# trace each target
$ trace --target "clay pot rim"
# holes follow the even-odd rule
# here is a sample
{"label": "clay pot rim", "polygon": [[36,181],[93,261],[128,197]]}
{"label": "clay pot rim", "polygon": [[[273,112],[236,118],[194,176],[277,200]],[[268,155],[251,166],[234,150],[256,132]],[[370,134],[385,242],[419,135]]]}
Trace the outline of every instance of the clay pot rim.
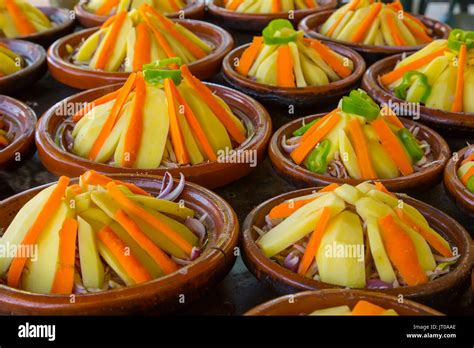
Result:
{"label": "clay pot rim", "polygon": [[[67,74],[71,72],[80,74],[97,76],[105,78],[126,79],[132,72],[111,72],[100,70],[94,70],[74,64],[64,59],[59,53],[59,48],[64,45],[72,39],[78,37],[88,37],[100,28],[98,27],[93,27],[69,34],[54,42],[48,50],[47,55],[48,64],[52,64],[58,66],[63,72]],[[197,25],[205,27],[213,32],[222,39],[225,44],[221,46],[216,46],[214,50],[208,55],[203,58],[189,64],[188,66],[191,68],[198,65],[205,64],[222,55],[223,56],[233,45],[233,40],[229,33],[223,29],[213,24],[201,21],[189,19],[173,19],[177,22],[186,27],[190,26],[192,28],[197,26]]]}
{"label": "clay pot rim", "polygon": [[6,44],[8,47],[10,43],[18,45],[28,46],[35,50],[40,55],[37,57],[27,56],[19,52],[12,50],[14,53],[18,54],[32,63],[28,63],[26,67],[14,73],[0,78],[0,83],[7,83],[17,78],[21,78],[20,76],[21,74],[26,75],[22,77],[23,78],[28,77],[29,74],[41,68],[41,66],[45,63],[46,59],[46,52],[42,46],[29,41],[14,39],[6,39],[0,38],[0,42]]}
{"label": "clay pot rim", "polygon": [[472,147],[472,146],[467,146],[457,152],[458,159],[456,162],[453,157],[448,163],[445,169],[444,176],[444,181],[446,187],[450,193],[461,201],[463,206],[472,213],[474,213],[474,207],[471,202],[474,202],[474,193],[470,192],[458,177],[457,172],[463,159],[465,158],[465,154],[468,149]]}
{"label": "clay pot rim", "polygon": [[[294,179],[300,181],[304,182],[306,177],[306,182],[319,180],[321,182],[357,185],[367,180],[348,178],[333,178],[329,176],[312,172],[300,165],[295,164],[283,150],[281,146],[281,140],[283,136],[291,128],[302,124],[303,119],[307,123],[319,117],[326,115],[328,113],[320,113],[322,114],[311,115],[291,121],[281,127],[273,134],[269,147],[269,152],[270,158],[273,164],[277,163],[283,166],[284,170],[289,171]],[[405,176],[401,176],[391,179],[380,179],[376,180],[386,185],[395,184],[401,182],[407,182],[405,186],[409,186],[410,181],[426,177],[443,169],[450,158],[450,150],[448,145],[444,139],[436,132],[430,128],[422,124],[404,118],[400,120],[408,127],[414,125],[418,126],[422,130],[430,134],[428,141],[431,146],[435,142],[439,144],[441,148],[439,155],[435,160],[439,160],[443,163],[437,163],[421,171]]]}
{"label": "clay pot rim", "polygon": [[[96,293],[80,294],[75,294],[76,298],[81,299],[81,305],[91,305],[94,301],[102,300],[101,304],[104,306],[110,300],[113,302],[119,300],[116,298],[108,299],[108,297],[115,295],[120,294],[122,298],[131,297],[138,297],[136,290],[163,284],[164,285],[158,289],[167,288],[176,284],[171,280],[184,269],[194,277],[205,271],[196,268],[201,265],[209,265],[215,262],[220,262],[221,257],[232,251],[233,246],[236,244],[239,236],[239,223],[235,212],[231,206],[222,198],[213,192],[203,187],[186,181],[184,193],[190,191],[205,198],[208,203],[211,202],[220,207],[220,217],[227,222],[224,230],[219,235],[228,235],[227,239],[219,238],[214,245],[207,245],[200,257],[188,265],[182,267],[173,273],[142,283]],[[21,302],[30,304],[33,303],[48,307],[56,307],[60,305],[63,307],[71,307],[76,304],[67,304],[60,302],[47,302],[52,299],[63,300],[71,295],[41,294],[27,291],[10,287],[4,284],[0,284],[0,303],[3,297],[18,294],[23,295]],[[109,177],[115,178],[127,182],[133,182],[134,179],[144,180],[150,182],[158,182],[161,186],[163,177],[155,175],[117,174],[110,174]],[[4,206],[24,195],[31,193],[36,193],[45,188],[54,184],[55,182],[32,188],[10,197],[0,202],[0,209]],[[73,178],[70,183],[77,183],[79,178]]]}
{"label": "clay pot rim", "polygon": [[[339,289],[343,287],[311,279],[289,270],[271,260],[265,256],[257,245],[253,236],[257,233],[253,229],[257,215],[262,214],[262,211],[268,211],[274,206],[284,200],[309,194],[323,187],[313,187],[284,193],[265,201],[253,209],[247,216],[242,226],[242,240],[244,261],[251,272],[259,279],[256,273],[275,278],[277,282],[300,290],[316,290],[324,288]],[[443,212],[423,202],[403,194],[397,194],[397,196],[423,213],[431,212],[436,214],[435,218],[438,222],[442,221],[449,222],[450,229],[436,231],[445,236],[451,244],[455,244],[452,240],[455,233],[465,241],[466,245],[460,252],[461,256],[456,266],[451,272],[425,284],[388,289],[370,289],[371,291],[389,294],[401,294],[412,297],[423,296],[428,296],[452,287],[461,279],[469,274],[474,264],[474,245],[468,232],[455,220]],[[252,263],[258,264],[261,269],[257,271]]]}
{"label": "clay pot rim", "polygon": [[[290,298],[294,300],[303,300],[307,298],[319,297],[320,296],[345,295],[346,297],[357,298],[364,298],[362,299],[371,298],[385,300],[388,302],[398,302],[398,297],[377,292],[354,289],[322,289],[324,290],[303,291],[295,294],[285,295],[278,297],[263,303],[253,308],[245,313],[244,316],[251,316],[268,315],[267,311],[288,302]],[[444,314],[434,309],[414,301],[405,298],[403,305],[408,309],[413,310],[414,313],[420,313],[424,315],[429,315],[444,316]],[[317,310],[316,309],[307,309],[310,311]],[[341,301],[341,305],[345,305]]]}
{"label": "clay pot rim", "polygon": [[323,86],[293,87],[281,87],[268,85],[254,81],[247,77],[240,75],[234,68],[232,61],[235,57],[241,56],[241,54],[250,44],[245,44],[234,49],[225,56],[223,63],[223,72],[227,80],[232,84],[237,84],[242,86],[241,88],[253,90],[257,93],[266,93],[267,91],[287,97],[296,96],[321,94],[333,92],[340,90],[346,89],[352,85],[356,84],[363,76],[366,69],[366,64],[361,55],[351,48],[338,44],[327,41],[323,42],[338,53],[352,60],[354,64],[354,69],[351,75],[346,78],[333,82]]}
{"label": "clay pot rim", "polygon": [[[327,36],[320,33],[308,24],[318,17],[332,14],[337,9],[331,9],[329,10],[319,12],[306,17],[299,23],[299,29],[302,30],[310,37],[326,40],[345,45],[357,50],[369,53],[379,53],[394,54],[404,52],[420,50],[427,45],[425,44],[410,46],[398,46],[376,45],[370,45],[358,43],[352,43],[327,37]],[[451,28],[450,26],[442,22],[422,15],[410,13],[411,15],[416,17],[429,27],[433,26],[429,23],[434,23],[443,29],[444,35],[439,39],[447,39]]]}

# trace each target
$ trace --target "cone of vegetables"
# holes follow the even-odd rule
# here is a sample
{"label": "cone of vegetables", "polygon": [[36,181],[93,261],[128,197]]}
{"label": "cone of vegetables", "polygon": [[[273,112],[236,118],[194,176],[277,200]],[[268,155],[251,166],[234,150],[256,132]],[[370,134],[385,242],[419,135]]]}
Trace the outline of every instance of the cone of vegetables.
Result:
{"label": "cone of vegetables", "polygon": [[201,247],[206,243],[206,228],[192,209],[172,201],[178,198],[184,186],[183,176],[177,188],[173,188],[173,180],[170,176],[157,199],[137,186],[120,181],[89,171],[81,176],[78,184],[71,184],[69,178],[61,177],[57,183],[41,191],[22,207],[0,239],[0,245],[4,248],[31,251],[0,258],[0,279],[8,286],[36,293],[49,294],[81,294],[97,292],[138,284],[173,273],[199,256]]}
{"label": "cone of vegetables", "polygon": [[460,166],[457,171],[458,177],[464,185],[465,185],[469,192],[474,193],[474,151],[472,147],[467,150],[465,157],[462,161]]}
{"label": "cone of vegetables", "polygon": [[26,67],[26,62],[24,58],[20,55],[12,51],[7,45],[0,42],[0,78],[13,74],[17,72]]}
{"label": "cone of vegetables", "polygon": [[84,6],[86,10],[100,16],[110,16],[122,11],[129,11],[138,8],[141,4],[146,3],[153,7],[154,9],[163,14],[178,12],[186,6],[186,0],[173,0],[161,1],[153,0],[149,1],[133,0],[88,0]]}
{"label": "cone of vegetables", "polygon": [[273,207],[265,217],[266,226],[253,226],[260,236],[256,242],[264,255],[286,268],[296,273],[328,284],[353,288],[387,289],[405,286],[414,286],[428,283],[450,272],[460,256],[445,238],[431,227],[428,220],[413,206],[389,191],[380,183],[373,184],[365,182],[357,186],[333,184],[308,195],[293,198]]}
{"label": "cone of vegetables", "polygon": [[417,52],[403,59],[389,72],[379,77],[381,83],[392,90],[395,96],[412,103],[420,103],[429,108],[460,113],[474,113],[474,101],[472,97],[474,93],[474,32],[470,32],[456,29],[451,32],[448,40],[436,40]]}
{"label": "cone of vegetables", "polygon": [[330,38],[346,42],[358,44],[381,46],[410,46],[421,45],[429,43],[433,40],[433,34],[429,28],[421,21],[417,18],[404,10],[401,4],[398,0],[392,3],[386,4],[381,2],[368,0],[352,0],[337,10],[323,23],[319,29],[320,33]]}
{"label": "cone of vegetables", "polygon": [[259,83],[286,88],[301,88],[311,86],[323,86],[350,76],[354,69],[354,62],[350,59],[341,55],[320,41],[315,39],[304,38],[304,32],[296,31],[290,21],[283,19],[275,19],[263,31],[263,36],[254,37],[252,44],[243,52],[236,65],[236,71],[241,75],[252,79]]}
{"label": "cone of vegetables", "polygon": [[349,178],[361,180],[380,179],[390,179],[409,175],[427,168],[435,163],[429,143],[425,140],[420,140],[416,137],[420,129],[415,125],[407,129],[394,112],[386,105],[380,107],[363,90],[359,89],[342,98],[338,107],[323,117],[318,118],[294,131],[291,138],[283,137],[281,146],[295,164],[303,166],[310,171],[314,173],[341,179]]}
{"label": "cone of vegetables", "polygon": [[27,1],[21,0],[2,0],[0,3],[0,36],[4,36],[8,38],[13,38],[22,36],[26,36],[41,32],[52,28],[53,25],[49,18],[41,11]]}
{"label": "cone of vegetables", "polygon": [[71,58],[74,64],[88,67],[94,70],[101,70],[111,72],[128,72],[141,70],[143,64],[147,64],[159,59],[178,57],[186,64],[192,63],[204,58],[210,54],[214,48],[180,24],[172,21],[148,4],[144,4],[137,9],[130,12],[121,11],[108,19],[99,30],[90,36],[73,52]]}
{"label": "cone of vegetables", "polygon": [[173,168],[217,160],[218,151],[235,148],[247,139],[247,131],[240,119],[235,116],[227,104],[217,96],[203,83],[191,74],[186,64],[179,67],[180,58],[171,58],[144,66],[144,72],[132,73],[127,81],[121,88],[90,103],[73,117],[75,124],[71,134],[73,141],[72,152],[79,156],[97,162],[116,166],[143,169],[151,169],[161,167],[169,167]]}
{"label": "cone of vegetables", "polygon": [[319,7],[316,0],[243,0],[224,0],[224,6],[227,10],[250,14],[254,13],[265,14],[287,12],[297,10],[317,9]]}

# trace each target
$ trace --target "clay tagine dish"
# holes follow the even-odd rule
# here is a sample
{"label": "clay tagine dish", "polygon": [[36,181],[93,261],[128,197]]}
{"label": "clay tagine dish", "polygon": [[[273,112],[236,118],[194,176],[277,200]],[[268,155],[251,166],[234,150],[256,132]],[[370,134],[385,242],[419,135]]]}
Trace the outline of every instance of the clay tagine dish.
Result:
{"label": "clay tagine dish", "polygon": [[274,102],[287,105],[294,104],[305,107],[326,106],[331,103],[336,103],[344,95],[358,87],[366,66],[361,56],[354,51],[341,45],[305,38],[302,31],[296,31],[290,21],[283,19],[278,19],[271,22],[263,31],[261,36],[256,36],[251,44],[238,47],[226,56],[223,64],[224,78],[234,87],[263,101],[270,103]]}
{"label": "clay tagine dish", "polygon": [[325,11],[306,17],[300,24],[300,28],[310,37],[329,40],[343,44],[356,50],[363,56],[367,63],[373,63],[383,58],[397,53],[412,52],[420,49],[435,39],[447,38],[450,30],[449,26],[443,23],[424,16],[411,14],[404,10],[399,0],[388,4],[380,2],[373,3],[369,0],[353,0],[338,9]]}

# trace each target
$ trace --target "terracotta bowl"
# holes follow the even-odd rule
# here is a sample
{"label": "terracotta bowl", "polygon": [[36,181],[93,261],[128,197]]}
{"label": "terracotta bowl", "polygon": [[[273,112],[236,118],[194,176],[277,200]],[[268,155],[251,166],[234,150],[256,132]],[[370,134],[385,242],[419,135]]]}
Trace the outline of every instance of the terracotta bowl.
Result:
{"label": "terracotta bowl", "polygon": [[34,151],[34,132],[37,118],[35,112],[29,107],[23,103],[15,99],[0,94],[0,115],[3,115],[3,118],[8,127],[8,131],[12,131],[13,136],[9,145],[5,148],[0,150],[0,169],[16,163],[20,163],[26,159]]}
{"label": "terracotta bowl", "polygon": [[[97,15],[88,11],[85,7],[85,5],[89,0],[81,0],[75,7],[74,9],[78,20],[81,25],[86,28],[101,26],[110,16],[103,16]],[[204,16],[205,8],[205,3],[201,0],[188,0],[188,5],[183,9],[179,12],[169,13],[171,14],[166,15],[171,18],[178,18],[182,19],[186,18],[191,19],[199,19]]]}
{"label": "terracotta bowl", "polygon": [[[386,289],[372,289],[374,291],[396,296],[402,295],[407,298],[429,304],[437,304],[448,303],[452,298],[465,290],[474,261],[474,247],[471,238],[465,229],[452,218],[433,207],[410,197],[399,194],[400,198],[420,211],[428,220],[433,228],[447,239],[451,245],[456,246],[461,256],[455,268],[448,274],[426,284],[415,286]],[[265,223],[265,217],[273,207],[289,199],[312,193],[315,188],[309,188],[282,194],[264,202],[252,210],[243,223],[243,259],[248,268],[257,278],[273,287],[280,293],[287,294],[305,290],[316,290],[342,287],[326,283],[302,276],[279,265],[265,256],[256,243],[259,234],[251,227],[255,226],[262,227]]]}
{"label": "terracotta bowl", "polygon": [[316,9],[298,10],[293,11],[291,19],[288,12],[284,12],[269,14],[255,14],[241,13],[225,9],[223,5],[223,0],[211,0],[209,3],[208,8],[210,16],[212,17],[224,26],[237,30],[252,31],[260,31],[266,27],[268,23],[275,19],[283,18],[288,19],[296,26],[302,19],[311,14],[335,8],[337,7],[337,0],[319,0],[317,4],[321,5]]}
{"label": "terracotta bowl", "polygon": [[[80,93],[68,98],[54,106],[46,112],[38,123],[36,131],[36,141],[39,155],[42,162],[49,171],[57,175],[78,176],[88,169],[92,169],[104,173],[144,173],[156,175],[163,175],[167,170],[176,176],[181,171],[188,180],[209,188],[214,188],[226,185],[250,173],[254,168],[248,163],[225,163],[211,162],[171,169],[161,168],[157,169],[141,170],[119,167],[96,163],[77,156],[57,146],[55,140],[57,136],[61,136],[70,115],[62,115],[61,107],[70,103],[78,103],[89,102],[120,87],[122,85],[113,85]],[[267,145],[271,136],[272,128],[271,120],[266,110],[257,102],[241,93],[226,87],[211,84],[207,84],[219,96],[225,100],[231,108],[244,122],[251,135],[238,149],[246,152],[255,151],[257,163],[261,162],[265,155]]]}
{"label": "terracotta bowl", "polygon": [[9,94],[22,89],[29,87],[43,76],[47,72],[46,61],[46,53],[42,46],[27,41],[6,39],[0,39],[0,43],[4,44],[17,54],[21,56],[25,59],[27,66],[13,74],[2,77],[0,77],[0,94]]}
{"label": "terracotta bowl", "polygon": [[462,161],[465,157],[465,153],[470,148],[468,146],[464,148],[457,152],[457,160],[453,157],[448,163],[445,169],[444,174],[444,184],[447,190],[451,195],[454,199],[457,204],[465,211],[474,216],[474,193],[471,193],[461,181],[458,176],[457,173]]}
{"label": "terracotta bowl", "polygon": [[250,316],[304,316],[310,314],[316,310],[346,305],[352,308],[361,300],[368,301],[387,309],[394,309],[400,316],[437,315],[444,315],[433,309],[410,300],[405,300],[401,304],[398,297],[388,295],[380,293],[358,290],[336,289],[326,289],[328,290],[310,291],[300,292],[300,293],[279,297],[264,303],[252,309],[243,315]]}
{"label": "terracotta bowl", "polygon": [[39,44],[45,48],[49,47],[52,43],[63,36],[68,34],[74,30],[75,17],[73,13],[66,9],[53,7],[38,7],[53,23],[53,27],[50,29],[30,35],[16,37],[15,39],[25,40],[33,42]]}
{"label": "terracotta bowl", "polygon": [[[391,71],[402,57],[401,55],[395,55],[381,60],[370,67],[364,75],[362,85],[365,90],[379,103],[387,103],[391,101],[395,103],[405,103],[407,102],[396,97],[389,88],[382,85],[379,80],[379,76]],[[474,129],[474,113],[453,112],[430,108],[420,105],[420,117],[421,121],[434,127],[438,127],[456,130],[465,131]]]}
{"label": "terracotta bowl", "polygon": [[[62,83],[78,89],[89,89],[125,81],[128,77],[130,73],[124,72],[109,72],[98,70],[94,70],[78,66],[69,61],[66,46],[77,47],[83,39],[87,39],[92,34],[97,31],[97,28],[90,28],[67,36],[55,42],[48,51],[47,58],[49,69],[53,77]],[[211,77],[220,71],[222,61],[225,56],[233,47],[233,40],[231,35],[224,30],[214,25],[202,21],[188,20],[175,20],[207,42],[211,44],[215,47],[214,51],[209,55],[189,65],[190,70],[193,74],[201,79],[206,79]]]}
{"label": "terracotta bowl", "polygon": [[[381,46],[350,43],[343,41],[329,38],[324,35],[319,33],[319,28],[329,17],[336,10],[326,10],[328,11],[319,12],[304,18],[299,25],[299,29],[304,31],[307,36],[315,38],[328,40],[339,43],[352,48],[359,52],[363,56],[367,63],[369,65],[385,57],[399,53],[418,51],[426,45],[406,46]],[[419,19],[429,28],[433,31],[433,37],[437,39],[447,39],[451,28],[446,24],[436,20],[420,15],[412,14]]]}
{"label": "terracotta bowl", "polygon": [[324,86],[316,86],[300,88],[286,88],[271,86],[256,82],[249,78],[241,75],[235,69],[234,62],[236,58],[240,58],[243,52],[250,44],[239,47],[230,52],[225,58],[223,62],[223,70],[225,80],[234,87],[260,100],[270,103],[274,102],[286,105],[296,104],[300,107],[325,107],[332,104],[337,104],[340,98],[359,86],[366,67],[365,61],[356,51],[338,44],[327,42],[325,43],[336,52],[349,58],[354,62],[354,71],[349,77],[329,84]]}
{"label": "terracotta bowl", "polygon": [[[302,126],[303,119],[307,124],[318,117],[324,116],[326,114],[319,114],[295,120],[283,126],[275,132],[271,140],[269,148],[269,154],[274,168],[282,175],[288,178],[300,187],[327,185],[333,183],[347,183],[352,185],[356,185],[364,181],[350,178],[343,179],[335,178],[325,175],[314,173],[303,167],[295,164],[290,157],[282,148],[281,142],[284,135],[288,139],[294,131]],[[419,138],[428,142],[431,146],[432,151],[434,155],[434,159],[441,162],[435,164],[424,170],[410,175],[391,179],[383,179],[379,180],[390,190],[397,192],[401,192],[412,189],[419,189],[423,187],[431,187],[441,180],[443,171],[450,156],[450,150],[448,145],[440,135],[431,129],[419,123],[406,119],[400,118],[405,126],[409,128],[413,125],[420,127]]]}
{"label": "terracotta bowl", "polygon": [[[186,205],[196,211],[201,216],[205,213],[209,214],[207,227],[210,238],[201,256],[189,265],[170,275],[153,280],[143,284],[111,290],[105,292],[75,296],[76,303],[70,304],[70,295],[43,295],[11,288],[0,284],[0,313],[20,315],[119,315],[137,313],[145,313],[164,314],[185,306],[179,302],[179,295],[184,295],[186,305],[197,299],[222,280],[225,275],[229,272],[235,262],[234,249],[238,242],[239,226],[236,214],[228,203],[214,193],[197,185],[187,183],[182,195]],[[2,229],[7,227],[24,204],[47,185],[36,188],[31,189],[0,202],[0,225]],[[138,175],[113,175],[118,179],[135,184],[155,195],[159,193],[162,178],[156,176]]]}

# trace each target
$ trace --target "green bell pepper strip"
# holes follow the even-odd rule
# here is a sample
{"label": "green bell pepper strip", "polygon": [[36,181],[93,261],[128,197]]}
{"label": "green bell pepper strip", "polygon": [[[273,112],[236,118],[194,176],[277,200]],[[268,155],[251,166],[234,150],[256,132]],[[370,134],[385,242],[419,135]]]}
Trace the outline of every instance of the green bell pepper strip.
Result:
{"label": "green bell pepper strip", "polygon": [[329,139],[325,139],[320,142],[318,146],[314,148],[310,154],[305,161],[305,165],[310,171],[315,173],[322,174],[326,172],[328,164],[327,161],[327,157],[330,151],[331,143]]}
{"label": "green bell pepper strip", "polygon": [[404,74],[401,82],[398,86],[394,88],[394,92],[395,96],[401,99],[406,100],[407,96],[407,92],[409,88],[413,85],[413,78],[419,79],[422,88],[424,88],[424,91],[419,101],[424,104],[431,93],[431,87],[428,82],[428,79],[426,75],[420,72],[416,71],[409,71]]}
{"label": "green bell pepper strip", "polygon": [[155,62],[148,64],[143,65],[143,70],[166,69],[170,64],[176,64],[179,66],[183,65],[182,64],[182,59],[179,57],[171,57],[173,58],[169,58],[160,60],[156,60]]}
{"label": "green bell pepper strip", "polygon": [[[262,33],[264,40],[265,45],[275,45],[286,44],[291,42],[295,42],[297,38],[297,33],[294,29],[293,25],[289,20],[283,19],[278,19],[271,21],[263,31]],[[283,29],[287,29],[290,34],[283,36],[276,36],[277,32],[281,33]]]}
{"label": "green bell pepper strip", "polygon": [[467,189],[472,193],[474,193],[474,175],[472,176],[471,176],[468,180],[466,184]]}
{"label": "green bell pepper strip", "polygon": [[319,119],[320,118],[318,118],[308,123],[294,131],[292,134],[294,136],[301,136],[309,130]]}
{"label": "green bell pepper strip", "polygon": [[365,117],[368,121],[372,121],[376,119],[380,112],[380,108],[365,91],[358,89],[360,90],[354,90],[347,96],[343,97],[342,102],[342,111],[345,112],[354,114]]}
{"label": "green bell pepper strip", "polygon": [[422,159],[424,155],[424,151],[423,150],[418,143],[418,142],[411,132],[406,128],[401,129],[397,131],[398,136],[408,153],[415,163]]}
{"label": "green bell pepper strip", "polygon": [[144,77],[147,82],[154,85],[162,85],[164,84],[164,80],[170,77],[177,86],[181,83],[181,71],[177,70],[155,69],[152,70],[144,70]]}
{"label": "green bell pepper strip", "polygon": [[468,50],[469,49],[474,48],[474,32],[472,31],[465,31],[461,29],[455,29],[450,32],[448,39],[448,47],[453,50],[455,51],[459,51],[462,44],[466,44]]}

